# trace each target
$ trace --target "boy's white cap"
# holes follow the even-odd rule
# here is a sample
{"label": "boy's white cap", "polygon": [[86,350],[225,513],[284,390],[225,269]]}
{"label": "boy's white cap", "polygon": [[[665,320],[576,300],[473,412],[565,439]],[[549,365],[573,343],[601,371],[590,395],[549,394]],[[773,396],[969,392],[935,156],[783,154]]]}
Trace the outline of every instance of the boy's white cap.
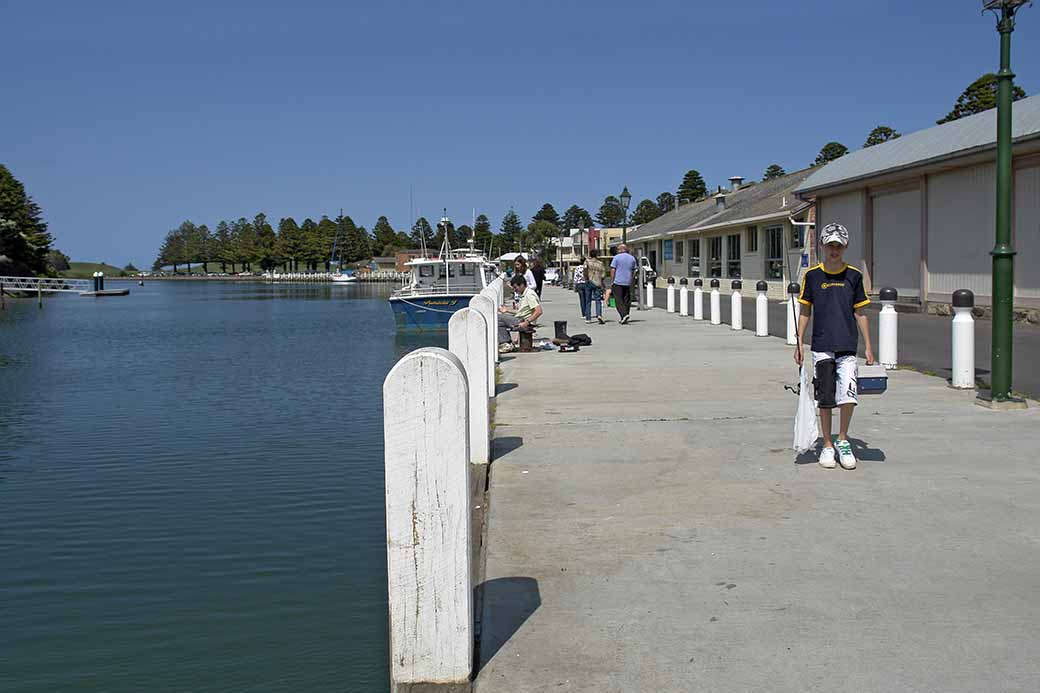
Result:
{"label": "boy's white cap", "polygon": [[836,223],[830,223],[824,227],[821,233],[820,241],[822,245],[834,242],[838,242],[842,245],[847,247],[849,242],[849,235],[848,231],[843,225]]}

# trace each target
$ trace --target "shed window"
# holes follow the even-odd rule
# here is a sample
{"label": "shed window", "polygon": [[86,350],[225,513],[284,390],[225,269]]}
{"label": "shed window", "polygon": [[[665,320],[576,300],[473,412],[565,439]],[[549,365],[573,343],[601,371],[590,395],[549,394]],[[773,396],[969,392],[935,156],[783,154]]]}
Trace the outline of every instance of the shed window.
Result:
{"label": "shed window", "polygon": [[688,276],[693,277],[700,277],[701,273],[700,254],[700,239],[690,239],[689,244]]}
{"label": "shed window", "polygon": [[675,262],[682,262],[683,258],[684,248],[684,241],[680,240],[675,242]]}
{"label": "shed window", "polygon": [[747,242],[747,253],[753,253],[758,252],[758,227],[754,225],[749,225],[746,230]]}
{"label": "shed window", "polygon": [[783,259],[782,234],[783,230],[781,226],[767,228],[765,231],[767,243],[765,263],[765,273],[766,279],[778,280],[782,280],[783,276]]}
{"label": "shed window", "polygon": [[791,226],[791,248],[800,248],[804,247],[804,227],[800,226]]}
{"label": "shed window", "polygon": [[722,276],[722,236],[717,236],[709,239],[709,250],[708,277],[718,278]]}
{"label": "shed window", "polygon": [[727,248],[727,276],[731,278],[741,278],[741,265],[740,234],[728,235]]}

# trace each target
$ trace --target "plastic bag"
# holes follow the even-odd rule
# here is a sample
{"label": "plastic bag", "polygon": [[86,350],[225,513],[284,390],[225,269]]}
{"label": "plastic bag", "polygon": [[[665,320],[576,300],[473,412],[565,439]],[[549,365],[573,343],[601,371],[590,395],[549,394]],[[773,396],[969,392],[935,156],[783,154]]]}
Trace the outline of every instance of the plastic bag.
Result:
{"label": "plastic bag", "polygon": [[799,453],[803,453],[813,448],[819,435],[819,428],[812,384],[813,374],[812,356],[804,361],[801,369],[798,405],[794,425],[793,449]]}

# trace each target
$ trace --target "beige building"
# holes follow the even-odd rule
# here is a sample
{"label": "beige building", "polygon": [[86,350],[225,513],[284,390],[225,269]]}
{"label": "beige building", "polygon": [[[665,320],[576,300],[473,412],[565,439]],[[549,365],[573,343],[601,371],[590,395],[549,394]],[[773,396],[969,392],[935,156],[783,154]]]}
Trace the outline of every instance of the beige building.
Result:
{"label": "beige building", "polygon": [[642,251],[663,280],[669,277],[703,278],[707,287],[709,278],[719,278],[723,291],[728,292],[733,279],[742,279],[745,291],[753,289],[758,280],[767,280],[770,296],[781,297],[788,282],[800,280],[801,272],[814,260],[806,243],[813,211],[811,203],[798,199],[793,191],[813,173],[811,168],[777,178],[745,185],[740,177],[731,177],[731,187],[703,200],[682,206],[629,232],[629,243],[633,251]]}
{"label": "beige building", "polygon": [[[864,271],[868,292],[892,285],[904,299],[947,304],[957,289],[971,289],[980,305],[991,304],[991,252],[995,243],[996,168],[995,163],[996,113],[990,110],[848,154],[814,172],[794,191],[801,199],[815,203],[820,225],[838,221],[849,229],[851,238],[847,260]],[[1012,240],[1015,250],[1015,304],[1024,307],[1040,307],[1040,95],[1013,103],[1013,145]]]}

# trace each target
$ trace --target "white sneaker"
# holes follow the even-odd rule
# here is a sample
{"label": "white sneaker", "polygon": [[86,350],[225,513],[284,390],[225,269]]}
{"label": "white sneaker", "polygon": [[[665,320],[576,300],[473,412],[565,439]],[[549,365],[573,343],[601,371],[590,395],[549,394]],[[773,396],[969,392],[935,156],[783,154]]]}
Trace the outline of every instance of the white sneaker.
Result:
{"label": "white sneaker", "polygon": [[835,451],[833,447],[824,447],[821,451],[819,457],[819,463],[821,467],[828,469],[832,469],[836,467],[835,455]]}
{"label": "white sneaker", "polygon": [[843,469],[850,470],[855,469],[857,462],[852,450],[850,442],[847,440],[839,440],[837,442],[837,448],[839,457],[839,461]]}

